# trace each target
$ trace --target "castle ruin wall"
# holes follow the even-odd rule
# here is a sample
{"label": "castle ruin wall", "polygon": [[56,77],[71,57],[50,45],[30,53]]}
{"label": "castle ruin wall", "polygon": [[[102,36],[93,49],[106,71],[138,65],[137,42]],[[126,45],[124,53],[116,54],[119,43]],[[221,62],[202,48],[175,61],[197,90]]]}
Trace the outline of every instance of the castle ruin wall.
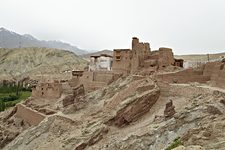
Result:
{"label": "castle ruin wall", "polygon": [[38,125],[41,121],[45,119],[46,116],[43,114],[39,113],[39,112],[25,106],[26,105],[21,104],[17,104],[16,106],[17,108],[16,117],[18,117],[22,119],[26,122],[30,124],[31,125]]}

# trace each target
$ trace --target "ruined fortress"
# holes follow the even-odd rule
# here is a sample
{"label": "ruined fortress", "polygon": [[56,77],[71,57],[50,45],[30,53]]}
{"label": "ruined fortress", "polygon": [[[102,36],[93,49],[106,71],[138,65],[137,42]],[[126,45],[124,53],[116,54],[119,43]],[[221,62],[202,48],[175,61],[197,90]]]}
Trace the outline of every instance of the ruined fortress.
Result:
{"label": "ruined fortress", "polygon": [[150,45],[149,43],[145,43],[139,42],[139,38],[134,37],[132,40],[132,48],[130,49],[114,49],[113,56],[113,63],[112,70],[116,72],[121,72],[125,74],[127,74],[134,73],[143,68],[149,68],[155,71],[159,69],[160,68],[172,65],[181,66],[182,68],[182,61],[178,61],[174,58],[173,54],[172,49],[168,48],[159,48],[159,50],[153,51],[151,51]]}
{"label": "ruined fortress", "polygon": [[97,56],[91,56],[90,63],[88,71],[73,71],[73,77],[70,83],[74,87],[80,84],[83,84],[85,88],[85,91],[92,91],[100,88],[107,85],[116,80],[121,76],[125,76],[129,74],[133,74],[138,73],[141,69],[145,68],[154,72],[161,68],[169,66],[176,66],[183,67],[183,60],[179,60],[175,59],[171,48],[159,48],[159,50],[151,51],[150,44],[146,43],[139,42],[138,38],[134,37],[132,40],[131,49],[114,49],[113,53],[113,57],[108,55],[104,54]]}
{"label": "ruined fortress", "polygon": [[[52,82],[42,82],[38,83],[36,87],[33,88],[32,92],[32,96],[36,98],[48,98],[50,99],[59,98],[65,89],[75,89],[81,85],[83,85],[85,92],[90,92],[106,86],[121,77],[126,76],[130,74],[139,74],[141,71],[146,69],[148,71],[147,75],[153,74],[169,66],[174,66],[182,68],[184,60],[180,59],[175,59],[173,54],[172,49],[162,47],[157,50],[152,50],[149,43],[144,43],[139,41],[138,37],[132,37],[131,49],[114,49],[112,56],[106,54],[96,55],[90,56],[90,63],[87,70],[76,70],[72,71],[72,79],[67,82],[56,81]],[[157,80],[164,81],[171,83],[181,83],[196,82],[205,83],[211,81],[215,84],[223,86],[224,80],[224,63],[220,62],[211,62],[201,67],[197,70],[191,69],[184,69],[180,71],[176,72],[162,73],[164,74],[157,73]]]}
{"label": "ruined fortress", "polygon": [[[83,70],[74,70],[72,71],[70,80],[51,81],[40,81],[32,88],[32,96],[22,103],[16,105],[11,112],[7,115],[5,124],[11,124],[12,127],[26,128],[32,126],[38,126],[30,135],[30,139],[40,141],[39,136],[45,140],[46,134],[51,135],[51,139],[59,145],[62,144],[64,150],[68,143],[57,139],[69,139],[69,145],[68,149],[73,149],[78,150],[87,148],[94,149],[102,149],[102,145],[108,149],[115,149],[115,147],[107,147],[114,142],[112,139],[123,142],[122,145],[133,143],[133,141],[123,141],[123,139],[128,139],[134,136],[134,140],[142,138],[145,139],[146,135],[151,136],[153,132],[158,131],[152,139],[157,139],[160,132],[164,133],[165,140],[161,145],[160,149],[163,149],[174,141],[166,131],[169,128],[180,137],[186,137],[183,133],[179,133],[176,129],[185,127],[184,131],[190,136],[189,133],[194,125],[194,134],[200,123],[205,126],[204,122],[196,123],[196,121],[202,121],[208,116],[208,123],[212,123],[212,117],[219,116],[225,112],[225,97],[224,93],[225,83],[225,61],[209,62],[197,68],[183,68],[183,60],[174,58],[172,49],[168,48],[159,48],[159,50],[151,50],[149,43],[140,43],[138,38],[134,37],[132,40],[131,49],[114,49],[113,56],[103,54],[91,56],[89,67]],[[32,133],[39,133],[40,130],[45,133],[34,137]],[[149,137],[145,142],[149,142],[146,147],[152,144]],[[158,149],[159,145],[156,140],[155,145]],[[40,146],[45,145],[45,142],[40,142]],[[82,141],[71,140],[71,137]],[[121,137],[128,134],[129,138]],[[185,126],[188,126],[192,124],[188,130]],[[140,135],[145,135],[137,137],[132,135]],[[168,122],[173,124],[168,126]],[[52,140],[48,142],[52,145]],[[199,119],[199,115],[203,118]],[[25,141],[25,147],[27,142]],[[157,127],[162,126],[162,128]],[[101,139],[106,138],[106,140]]]}
{"label": "ruined fortress", "polygon": [[[90,56],[90,63],[88,69],[83,71],[76,70],[72,72],[72,78],[69,82],[69,86],[72,88],[75,88],[80,85],[83,85],[86,92],[90,92],[106,86],[119,78],[119,77],[137,73],[143,69],[147,69],[151,72],[155,73],[154,72],[162,68],[169,66],[176,66],[183,67],[183,60],[179,60],[175,59],[171,48],[159,48],[159,50],[152,51],[149,43],[144,43],[139,41],[138,37],[133,37],[132,40],[131,49],[114,49],[112,56],[106,54],[96,55]],[[44,82],[38,84],[35,88],[33,88],[32,95],[33,97],[56,98],[60,98],[62,91],[62,83],[56,82],[52,83]]]}
{"label": "ruined fortress", "polygon": [[[206,83],[210,81],[212,85],[215,85],[220,87],[224,87],[225,79],[225,73],[224,62],[210,62],[196,70],[191,68],[187,69],[181,69],[178,71],[173,71],[169,72],[159,73],[159,71],[167,67],[171,66],[181,68],[183,67],[183,59],[175,59],[171,48],[159,48],[159,50],[151,50],[149,43],[145,43],[139,42],[138,38],[134,37],[132,40],[131,49],[114,49],[113,56],[108,55],[104,54],[92,56],[90,58],[90,63],[88,69],[84,70],[76,70],[72,71],[72,76],[71,80],[67,81],[52,81],[39,82],[32,90],[32,99],[46,99],[50,103],[54,104],[56,102],[51,99],[58,99],[63,96],[68,95],[62,100],[63,108],[75,103],[79,103],[81,97],[85,95],[85,93],[91,92],[106,86],[115,81],[121,77],[126,76],[131,74],[135,75],[141,74],[141,71],[147,69],[148,71],[148,75],[155,74],[156,80],[161,83],[188,83],[193,82]],[[37,113],[29,109],[24,105],[18,105],[17,109],[18,116],[23,117],[23,112],[32,111],[32,113]],[[34,119],[30,116],[25,115],[25,120],[31,124],[37,124]],[[38,121],[39,122],[43,119],[46,114],[40,115],[39,113],[35,115],[39,118]],[[38,112],[43,111],[40,109]],[[48,105],[45,100],[46,105]]]}

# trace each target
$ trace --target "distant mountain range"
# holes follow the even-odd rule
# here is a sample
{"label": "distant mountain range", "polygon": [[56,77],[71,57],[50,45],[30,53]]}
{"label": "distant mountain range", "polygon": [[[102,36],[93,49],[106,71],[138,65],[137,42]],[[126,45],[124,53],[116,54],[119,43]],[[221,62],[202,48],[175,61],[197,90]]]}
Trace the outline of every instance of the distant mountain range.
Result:
{"label": "distant mountain range", "polygon": [[0,48],[14,48],[33,47],[42,47],[59,49],[68,50],[73,52],[78,55],[80,55],[87,54],[88,52],[70,44],[59,41],[51,41],[39,40],[35,38],[31,35],[27,34],[21,35],[17,33],[10,31],[4,28],[0,28]]}

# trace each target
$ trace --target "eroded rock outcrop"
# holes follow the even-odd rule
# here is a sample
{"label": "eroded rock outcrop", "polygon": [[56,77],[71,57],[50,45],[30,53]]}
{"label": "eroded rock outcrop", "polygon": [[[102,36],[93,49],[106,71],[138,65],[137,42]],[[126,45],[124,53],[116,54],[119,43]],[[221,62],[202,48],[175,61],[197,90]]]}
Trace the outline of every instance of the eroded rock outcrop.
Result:
{"label": "eroded rock outcrop", "polygon": [[174,104],[173,106],[173,102],[171,99],[166,105],[164,112],[165,119],[169,119],[170,118],[176,113],[175,108]]}
{"label": "eroded rock outcrop", "polygon": [[[111,105],[116,105],[114,108],[115,113],[116,111],[116,115],[109,121],[110,123],[120,127],[128,124],[138,119],[150,110],[151,108],[156,102],[159,97],[160,93],[160,91],[158,87],[155,82],[148,78],[144,78],[133,82],[126,90],[121,91],[107,104],[106,103],[106,108],[113,106]],[[122,98],[120,97],[125,97],[119,101],[117,99]],[[113,102],[118,101],[117,105]],[[128,92],[127,89],[128,89],[130,90]]]}
{"label": "eroded rock outcrop", "polygon": [[78,103],[79,103],[79,99],[80,100],[83,95],[84,97],[85,91],[84,92],[84,87],[85,86],[81,85],[79,86],[74,89],[73,90],[73,94],[70,94],[66,96],[63,100],[63,107],[65,107],[75,103],[75,102]]}

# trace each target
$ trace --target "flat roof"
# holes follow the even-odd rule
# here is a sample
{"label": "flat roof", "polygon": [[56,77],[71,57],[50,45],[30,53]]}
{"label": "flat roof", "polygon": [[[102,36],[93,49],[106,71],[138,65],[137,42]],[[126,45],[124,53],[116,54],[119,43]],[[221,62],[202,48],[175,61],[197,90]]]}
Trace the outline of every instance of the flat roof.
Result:
{"label": "flat roof", "polygon": [[92,57],[97,58],[102,56],[107,57],[111,57],[112,59],[112,56],[107,54],[101,54],[99,55],[93,55],[89,57]]}
{"label": "flat roof", "polygon": [[114,51],[131,51],[131,49],[114,49]]}

